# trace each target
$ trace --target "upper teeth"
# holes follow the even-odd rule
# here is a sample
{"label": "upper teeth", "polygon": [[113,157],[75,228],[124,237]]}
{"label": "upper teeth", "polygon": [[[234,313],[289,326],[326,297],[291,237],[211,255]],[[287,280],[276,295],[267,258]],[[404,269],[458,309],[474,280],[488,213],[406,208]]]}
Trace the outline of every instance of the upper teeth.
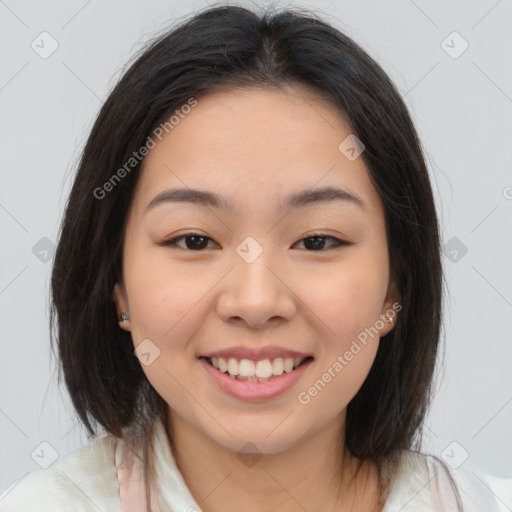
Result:
{"label": "upper teeth", "polygon": [[211,362],[213,366],[222,372],[228,372],[230,376],[251,377],[255,377],[259,379],[263,379],[281,375],[284,372],[289,373],[296,367],[302,363],[305,359],[300,357],[294,358],[289,357],[285,358],[266,359],[255,361],[248,359],[243,359],[239,360],[235,358],[212,357]]}

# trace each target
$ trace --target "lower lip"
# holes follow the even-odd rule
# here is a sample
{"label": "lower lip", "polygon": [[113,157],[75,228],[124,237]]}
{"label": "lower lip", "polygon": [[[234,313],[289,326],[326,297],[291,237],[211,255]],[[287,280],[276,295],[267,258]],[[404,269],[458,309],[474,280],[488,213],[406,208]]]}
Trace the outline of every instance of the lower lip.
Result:
{"label": "lower lip", "polygon": [[227,394],[235,398],[249,402],[261,402],[279,396],[294,386],[294,385],[301,377],[309,366],[313,362],[313,358],[308,360],[302,364],[296,369],[289,373],[285,373],[269,381],[258,382],[256,381],[242,381],[231,377],[216,369],[203,358],[200,358],[200,362],[217,385]]}

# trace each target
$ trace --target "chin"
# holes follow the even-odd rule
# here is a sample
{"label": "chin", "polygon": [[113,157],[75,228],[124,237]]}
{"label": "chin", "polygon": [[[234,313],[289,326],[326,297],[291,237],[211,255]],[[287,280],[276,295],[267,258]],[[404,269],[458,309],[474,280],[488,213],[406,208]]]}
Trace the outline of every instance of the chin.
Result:
{"label": "chin", "polygon": [[303,427],[298,431],[293,424],[284,425],[283,418],[286,418],[286,414],[281,414],[274,422],[263,418],[261,422],[256,422],[253,417],[251,422],[240,422],[236,425],[232,424],[226,427],[229,434],[223,430],[214,432],[211,432],[211,422],[208,426],[209,430],[203,430],[203,434],[219,445],[226,449],[235,453],[249,453],[272,454],[280,453],[290,449],[299,444],[303,441]]}
{"label": "chin", "polygon": [[238,436],[228,440],[226,439],[216,440],[223,448],[237,454],[256,454],[265,455],[282,453],[292,448],[298,444],[301,440],[292,440],[288,439],[284,440],[277,439],[272,441],[266,438],[266,434],[262,434],[259,436],[253,435]]}

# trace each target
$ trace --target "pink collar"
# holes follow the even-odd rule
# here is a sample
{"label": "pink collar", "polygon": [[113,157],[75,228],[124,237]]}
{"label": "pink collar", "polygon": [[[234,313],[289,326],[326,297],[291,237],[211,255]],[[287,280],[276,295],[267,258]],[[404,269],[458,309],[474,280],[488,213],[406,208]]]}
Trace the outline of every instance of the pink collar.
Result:
{"label": "pink collar", "polygon": [[[118,439],[116,443],[115,456],[115,462],[119,484],[119,489],[121,504],[122,512],[147,512],[144,481],[143,476],[143,463],[140,454],[133,452],[122,439]],[[151,493],[151,512],[160,512],[160,499],[158,489],[152,486]]]}

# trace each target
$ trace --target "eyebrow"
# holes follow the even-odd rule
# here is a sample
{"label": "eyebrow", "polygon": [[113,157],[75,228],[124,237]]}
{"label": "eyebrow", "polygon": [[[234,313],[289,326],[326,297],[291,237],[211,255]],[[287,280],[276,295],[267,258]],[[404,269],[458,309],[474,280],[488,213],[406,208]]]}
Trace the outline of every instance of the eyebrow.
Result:
{"label": "eyebrow", "polygon": [[[187,203],[224,210],[233,211],[233,203],[223,196],[207,191],[188,188],[175,188],[165,190],[156,195],[146,207],[146,213],[159,205],[170,203]],[[281,209],[293,209],[306,207],[315,204],[338,201],[356,205],[366,211],[365,203],[356,195],[343,189],[329,186],[320,188],[308,189],[290,195],[286,197]]]}

